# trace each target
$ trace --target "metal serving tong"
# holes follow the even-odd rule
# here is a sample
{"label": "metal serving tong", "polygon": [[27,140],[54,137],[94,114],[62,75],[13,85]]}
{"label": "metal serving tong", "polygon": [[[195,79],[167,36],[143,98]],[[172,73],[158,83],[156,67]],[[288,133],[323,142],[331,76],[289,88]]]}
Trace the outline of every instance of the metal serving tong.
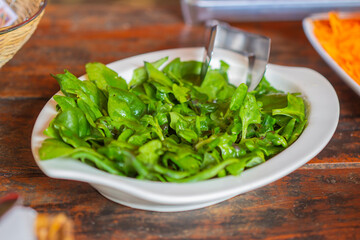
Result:
{"label": "metal serving tong", "polygon": [[248,66],[246,83],[249,91],[254,90],[261,80],[265,72],[269,57],[270,51],[270,38],[263,36],[246,32],[236,28],[232,27],[225,23],[214,20],[206,23],[208,29],[210,27],[210,34],[209,39],[205,47],[205,51],[201,73],[201,81],[205,78],[213,53],[218,48],[234,51],[248,58]]}

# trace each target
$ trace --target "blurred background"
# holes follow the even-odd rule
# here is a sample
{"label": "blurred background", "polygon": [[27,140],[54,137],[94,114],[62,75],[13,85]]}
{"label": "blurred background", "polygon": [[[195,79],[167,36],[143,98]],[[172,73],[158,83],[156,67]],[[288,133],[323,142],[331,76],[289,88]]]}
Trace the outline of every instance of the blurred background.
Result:
{"label": "blurred background", "polygon": [[[181,3],[182,13],[185,22],[189,24],[194,24],[202,22],[209,19],[217,19],[231,21],[253,21],[276,20],[300,20],[311,13],[325,12],[334,10],[349,11],[360,10],[360,1],[356,0],[170,0],[166,1],[156,0],[139,0],[126,3],[134,6],[139,5],[159,6],[170,5],[176,2]],[[51,0],[55,3],[58,2],[71,4],[82,3],[96,3],[96,0]],[[128,2],[123,0],[106,0],[107,4],[126,2]]]}

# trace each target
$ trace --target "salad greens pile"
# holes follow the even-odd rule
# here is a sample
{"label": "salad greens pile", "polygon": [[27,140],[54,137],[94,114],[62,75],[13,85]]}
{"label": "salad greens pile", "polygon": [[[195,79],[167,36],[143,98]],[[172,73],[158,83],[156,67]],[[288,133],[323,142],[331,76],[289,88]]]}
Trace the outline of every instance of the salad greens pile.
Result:
{"label": "salad greens pile", "polygon": [[90,63],[86,64],[87,80],[82,81],[69,72],[53,76],[59,83],[63,95],[54,95],[58,113],[44,132],[49,137],[43,143],[38,153],[42,160],[64,157],[74,158],[113,174],[141,179],[169,182],[191,182],[229,175],[238,175],[246,169],[260,164],[285,149],[297,139],[306,125],[305,105],[303,99],[297,94],[284,93],[272,87],[265,77],[254,91],[249,92],[245,83],[236,87],[229,83],[227,72],[229,65],[222,61],[218,69],[210,69],[204,80],[200,82],[201,61],[181,61],[178,57],[159,70],[168,59],[167,57],[154,62],[145,62],[143,66],[134,70],[132,78],[129,84],[113,70],[100,63]]}

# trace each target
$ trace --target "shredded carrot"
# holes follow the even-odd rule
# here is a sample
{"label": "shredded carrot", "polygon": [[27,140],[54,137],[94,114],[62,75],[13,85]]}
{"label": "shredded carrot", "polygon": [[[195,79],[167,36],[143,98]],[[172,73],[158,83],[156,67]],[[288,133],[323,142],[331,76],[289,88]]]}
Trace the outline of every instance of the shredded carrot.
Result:
{"label": "shredded carrot", "polygon": [[329,20],[318,20],[314,21],[314,33],[320,43],[327,52],[349,76],[353,79],[360,85],[360,18],[349,18],[341,19],[337,12],[329,12]]}

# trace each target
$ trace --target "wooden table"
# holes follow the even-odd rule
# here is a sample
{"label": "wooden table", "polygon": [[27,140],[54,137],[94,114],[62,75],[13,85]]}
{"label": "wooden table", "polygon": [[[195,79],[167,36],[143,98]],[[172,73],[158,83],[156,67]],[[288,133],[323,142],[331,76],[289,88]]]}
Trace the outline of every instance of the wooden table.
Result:
{"label": "wooden table", "polygon": [[270,63],[292,66],[301,66],[314,69],[326,77],[334,87],[340,100],[341,114],[338,127],[332,139],[322,152],[301,168],[281,179],[262,188],[240,195],[222,203],[199,210],[175,213],[161,213],[136,210],[114,203],[104,198],[87,183],[53,179],[44,175],[34,162],[30,147],[31,131],[37,116],[48,99],[59,90],[58,84],[50,75],[67,69],[79,76],[84,73],[84,64],[91,61],[107,63],[142,53],[171,48],[203,46],[203,26],[187,26],[183,22],[178,1],[88,1],[53,1],[47,6],[46,12],[34,35],[9,63],[0,70],[0,195],[13,190],[19,192],[25,199],[24,204],[42,213],[54,213],[65,212],[74,220],[76,239],[265,239],[360,239],[360,98],[327,66],[310,45],[303,32],[301,22],[264,22],[234,23],[233,25],[252,32],[266,35],[272,39]]}

